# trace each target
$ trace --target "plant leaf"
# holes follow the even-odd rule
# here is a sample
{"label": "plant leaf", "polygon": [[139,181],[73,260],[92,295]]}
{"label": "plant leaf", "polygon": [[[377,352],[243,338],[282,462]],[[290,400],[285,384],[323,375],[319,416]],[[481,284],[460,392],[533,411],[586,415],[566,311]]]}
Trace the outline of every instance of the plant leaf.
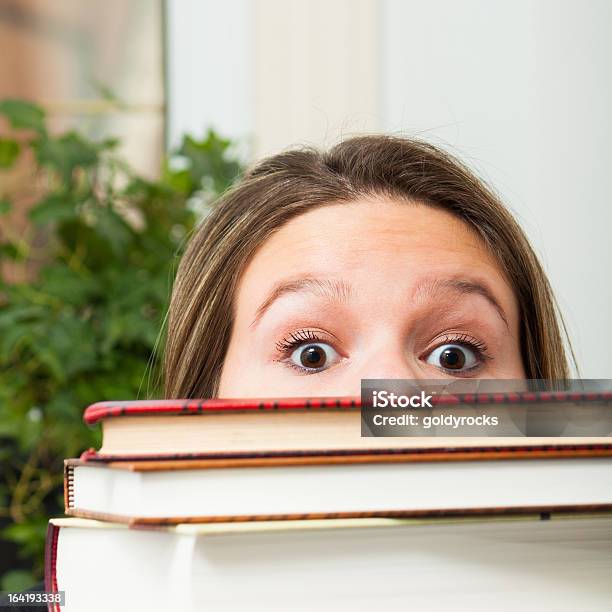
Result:
{"label": "plant leaf", "polygon": [[97,285],[95,279],[89,278],[79,274],[67,266],[62,264],[55,264],[42,269],[39,277],[40,289],[47,294],[59,299],[64,303],[77,306],[82,305],[86,305],[91,297],[96,293]]}
{"label": "plant leaf", "polygon": [[45,127],[44,123],[45,117],[45,112],[41,107],[29,101],[13,99],[0,100],[0,114],[4,115],[14,129],[31,129],[36,131],[40,134],[45,133]]}
{"label": "plant leaf", "polygon": [[104,146],[93,143],[75,132],[69,132],[57,138],[42,139],[35,144],[37,159],[40,165],[53,169],[59,174],[65,185],[71,184],[75,168],[89,168],[95,166],[99,158],[99,152]]}
{"label": "plant leaf", "polygon": [[0,138],[0,168],[9,168],[13,165],[19,154],[20,150],[20,145],[16,140],[10,139]]}
{"label": "plant leaf", "polygon": [[21,592],[35,585],[36,580],[31,572],[26,570],[10,570],[3,575],[0,584],[1,589],[4,591],[17,592]]}
{"label": "plant leaf", "polygon": [[29,211],[28,215],[31,220],[38,225],[43,225],[52,222],[63,221],[77,217],[77,205],[69,196],[56,194],[50,194]]}
{"label": "plant leaf", "polygon": [[228,152],[231,142],[218,136],[213,130],[209,130],[205,138],[199,141],[189,136],[185,137],[178,153],[189,160],[189,169],[193,182],[197,186],[202,186],[204,179],[211,179],[216,192],[220,193],[229,187],[239,174],[241,169],[237,161],[228,157]]}

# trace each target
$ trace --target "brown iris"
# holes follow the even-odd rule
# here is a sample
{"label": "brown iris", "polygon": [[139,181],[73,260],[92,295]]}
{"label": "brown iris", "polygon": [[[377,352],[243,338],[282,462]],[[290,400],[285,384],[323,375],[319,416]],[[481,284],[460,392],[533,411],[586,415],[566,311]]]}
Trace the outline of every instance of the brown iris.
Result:
{"label": "brown iris", "polygon": [[440,355],[440,365],[445,368],[450,369],[460,369],[464,367],[465,363],[465,354],[460,348],[456,347],[452,347],[444,350]]}
{"label": "brown iris", "polygon": [[319,346],[315,345],[311,345],[304,348],[300,353],[300,361],[303,366],[309,368],[319,368],[325,365],[326,361],[326,355],[324,350]]}

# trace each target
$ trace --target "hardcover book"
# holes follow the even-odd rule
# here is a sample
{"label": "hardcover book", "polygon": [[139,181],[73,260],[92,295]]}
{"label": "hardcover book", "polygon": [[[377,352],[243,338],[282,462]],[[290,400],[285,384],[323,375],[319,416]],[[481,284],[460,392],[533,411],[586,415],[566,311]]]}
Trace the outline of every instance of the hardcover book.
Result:
{"label": "hardcover book", "polygon": [[612,516],[536,516],[414,520],[368,519],[207,524],[134,529],[120,524],[80,519],[52,519],[48,530],[46,576],[47,591],[65,591],[66,604],[62,612],[100,612],[131,610],[196,612],[202,610],[269,612],[328,610],[352,612],[356,610],[451,610],[459,608],[487,612],[500,609],[573,611],[608,610],[612,596]]}
{"label": "hardcover book", "polygon": [[578,512],[612,509],[612,447],[592,447],[482,450],[466,449],[461,453],[410,453],[308,456],[228,459],[95,462],[68,459],[65,463],[66,513],[70,515],[134,523],[171,523],[332,518],[347,517],[392,517],[483,514],[515,514],[528,512],[573,511]]}
{"label": "hardcover book", "polygon": [[[378,437],[361,437],[360,398],[328,398],[157,400],[102,402],[94,404],[85,410],[84,419],[88,425],[102,424],[103,446],[98,450],[91,449],[83,454],[82,459],[107,461],[121,459],[216,457],[315,455],[332,455],[403,451],[449,451],[475,448],[486,449],[537,447],[545,449],[589,445],[610,445],[611,437],[498,437],[494,438]],[[441,402],[456,402],[469,401],[484,409],[502,404],[521,407],[528,404],[553,405],[559,410],[566,404],[612,403],[612,392],[584,393],[557,392],[500,394],[469,394],[437,398]]]}

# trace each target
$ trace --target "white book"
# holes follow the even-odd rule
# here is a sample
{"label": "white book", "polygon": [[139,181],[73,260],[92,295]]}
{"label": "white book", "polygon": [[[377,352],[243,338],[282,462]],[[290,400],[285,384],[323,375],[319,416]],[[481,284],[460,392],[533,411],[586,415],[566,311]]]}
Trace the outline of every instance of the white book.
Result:
{"label": "white book", "polygon": [[571,456],[551,454],[533,457],[526,451],[501,456],[497,453],[468,455],[461,460],[443,455],[436,460],[411,455],[401,456],[344,457],[332,464],[329,457],[272,459],[268,460],[119,462],[111,464],[70,460],[66,462],[66,512],[73,516],[139,523],[171,523],[278,518],[392,516],[419,516],[431,514],[464,514],[486,512],[507,513],[580,509],[612,510],[612,456]]}
{"label": "white book", "polygon": [[440,519],[418,520],[371,519],[184,525],[148,530],[83,519],[52,519],[48,537],[47,586],[65,592],[65,612],[132,612],[137,611],[238,612],[342,612],[411,610],[530,611],[609,611],[612,598],[612,515],[557,517],[554,513],[548,521],[534,517],[458,520]]}

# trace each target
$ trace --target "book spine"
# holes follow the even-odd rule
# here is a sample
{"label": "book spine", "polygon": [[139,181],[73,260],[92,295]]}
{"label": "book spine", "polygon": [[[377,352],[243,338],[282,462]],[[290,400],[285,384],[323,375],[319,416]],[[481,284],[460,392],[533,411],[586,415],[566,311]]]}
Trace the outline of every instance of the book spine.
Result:
{"label": "book spine", "polygon": [[70,509],[74,507],[74,466],[67,461],[64,461],[64,498],[65,510],[66,512]]}
{"label": "book spine", "polygon": [[[60,528],[48,522],[45,546],[44,569],[44,577],[45,591],[49,593],[58,593],[56,563],[57,565],[57,547]],[[55,603],[47,603],[48,612],[61,612],[59,604]]]}

